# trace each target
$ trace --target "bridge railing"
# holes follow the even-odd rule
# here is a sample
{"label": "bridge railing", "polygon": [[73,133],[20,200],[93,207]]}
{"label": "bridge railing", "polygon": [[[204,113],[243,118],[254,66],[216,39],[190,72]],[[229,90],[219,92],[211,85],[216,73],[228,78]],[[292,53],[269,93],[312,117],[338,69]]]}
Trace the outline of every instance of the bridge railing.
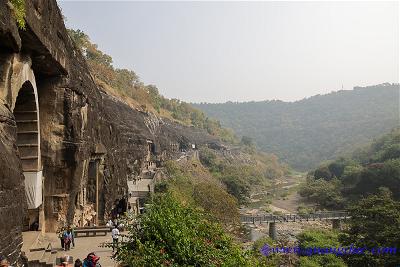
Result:
{"label": "bridge railing", "polygon": [[279,215],[273,214],[267,214],[245,215],[241,215],[241,223],[250,223],[275,222],[284,222],[307,221],[325,220],[332,219],[346,219],[351,217],[347,211],[325,211],[327,212],[322,212],[306,214],[283,214]]}

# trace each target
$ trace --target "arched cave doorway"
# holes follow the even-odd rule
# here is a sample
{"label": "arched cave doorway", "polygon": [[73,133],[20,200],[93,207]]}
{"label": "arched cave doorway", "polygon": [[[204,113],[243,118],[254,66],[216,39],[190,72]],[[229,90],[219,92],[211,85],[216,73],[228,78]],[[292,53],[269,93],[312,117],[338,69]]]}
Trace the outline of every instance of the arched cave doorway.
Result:
{"label": "arched cave doorway", "polygon": [[37,91],[34,84],[27,80],[22,86],[18,93],[13,111],[17,127],[17,146],[22,165],[23,172],[25,179],[25,189],[28,207],[28,215],[24,227],[25,230],[36,230],[39,226],[39,208],[42,203],[42,173],[41,166],[40,143],[39,111]]}

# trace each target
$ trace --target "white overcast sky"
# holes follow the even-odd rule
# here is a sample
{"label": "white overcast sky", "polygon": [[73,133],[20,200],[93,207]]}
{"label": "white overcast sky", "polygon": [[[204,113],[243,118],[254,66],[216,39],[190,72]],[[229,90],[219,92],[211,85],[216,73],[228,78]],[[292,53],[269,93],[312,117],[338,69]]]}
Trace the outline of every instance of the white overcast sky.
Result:
{"label": "white overcast sky", "polygon": [[164,96],[192,102],[216,102],[278,99],[291,101],[342,89],[352,89],[352,87],[399,81],[399,10],[397,2],[213,2],[129,2],[58,1],[67,20],[67,27],[84,30],[99,48],[113,57],[115,67],[133,69],[146,84],[155,84]]}

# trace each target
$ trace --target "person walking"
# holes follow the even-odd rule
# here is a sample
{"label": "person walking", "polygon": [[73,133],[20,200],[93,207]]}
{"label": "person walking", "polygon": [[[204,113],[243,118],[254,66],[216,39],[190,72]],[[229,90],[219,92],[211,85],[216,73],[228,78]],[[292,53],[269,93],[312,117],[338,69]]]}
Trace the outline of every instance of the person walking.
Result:
{"label": "person walking", "polygon": [[66,251],[70,250],[70,246],[72,241],[72,235],[70,230],[69,229],[65,232],[64,237],[64,250]]}
{"label": "person walking", "polygon": [[114,225],[114,227],[112,231],[113,247],[112,245],[113,249],[113,253],[116,246],[118,249],[118,241],[120,233],[118,228],[117,225]]}
{"label": "person walking", "polygon": [[64,230],[61,226],[61,228],[59,228],[58,233],[58,238],[60,239],[61,245],[61,247],[64,251]]}
{"label": "person walking", "polygon": [[74,240],[75,236],[75,230],[74,226],[71,226],[67,229],[71,232],[71,236],[72,240],[71,240],[73,248],[75,248],[75,244]]}

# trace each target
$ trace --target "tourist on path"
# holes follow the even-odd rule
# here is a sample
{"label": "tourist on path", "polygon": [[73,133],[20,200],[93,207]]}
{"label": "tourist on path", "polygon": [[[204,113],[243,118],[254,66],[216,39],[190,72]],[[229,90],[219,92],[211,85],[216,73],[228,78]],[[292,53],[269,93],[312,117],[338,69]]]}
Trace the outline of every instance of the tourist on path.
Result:
{"label": "tourist on path", "polygon": [[71,239],[73,248],[75,248],[75,244],[74,240],[75,236],[75,230],[74,226],[70,226],[68,229],[71,233],[72,241]]}
{"label": "tourist on path", "polygon": [[72,234],[70,230],[67,230],[64,235],[64,250],[66,251],[70,250],[70,246],[72,241]]}
{"label": "tourist on path", "polygon": [[83,267],[101,267],[100,263],[99,262],[100,257],[99,257],[93,252],[92,252],[88,254],[83,263]]}
{"label": "tourist on path", "polygon": [[115,226],[114,224],[114,227],[112,231],[113,247],[113,253],[116,246],[118,249],[118,241],[120,232],[119,231],[116,224]]}
{"label": "tourist on path", "polygon": [[58,237],[60,240],[61,244],[61,248],[64,249],[64,237],[65,231],[63,227],[62,227],[56,232],[58,233]]}

